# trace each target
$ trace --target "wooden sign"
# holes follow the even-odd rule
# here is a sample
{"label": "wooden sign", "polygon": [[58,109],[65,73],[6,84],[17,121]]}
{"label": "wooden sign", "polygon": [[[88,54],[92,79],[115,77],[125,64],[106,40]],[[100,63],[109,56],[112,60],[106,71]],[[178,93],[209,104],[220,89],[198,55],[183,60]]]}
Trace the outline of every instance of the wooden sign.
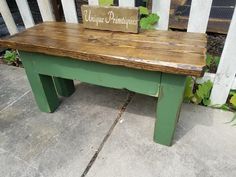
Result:
{"label": "wooden sign", "polygon": [[134,33],[138,33],[139,21],[139,9],[137,8],[128,8],[109,6],[98,6],[82,5],[81,8],[83,21],[83,25],[85,28],[96,29],[104,30],[117,31],[127,32]]}

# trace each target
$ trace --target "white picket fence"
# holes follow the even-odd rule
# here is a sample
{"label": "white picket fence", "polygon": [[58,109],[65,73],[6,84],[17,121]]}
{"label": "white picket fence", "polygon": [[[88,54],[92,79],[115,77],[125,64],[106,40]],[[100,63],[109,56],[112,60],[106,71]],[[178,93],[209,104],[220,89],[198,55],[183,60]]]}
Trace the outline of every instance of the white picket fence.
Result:
{"label": "white picket fence", "polygon": [[[236,80],[235,76],[236,72],[236,14],[235,9],[233,16],[226,40],[224,49],[222,54],[220,63],[216,74],[206,73],[203,78],[198,80],[199,83],[203,82],[207,80],[211,80],[214,84],[211,95],[212,104],[224,104],[228,96],[230,89],[236,89]],[[190,14],[187,31],[190,32],[205,33],[207,28],[211,6],[212,4],[212,0],[192,0]],[[160,16],[160,20],[155,29],[162,30],[168,30],[169,16],[169,12],[171,0],[152,0],[152,12],[156,13]],[[8,6],[5,0],[0,0],[0,12],[11,35],[12,35],[18,32],[18,30],[11,14]],[[32,16],[27,0],[16,0],[16,2],[23,20],[26,29],[35,25]],[[66,21],[72,23],[78,23],[76,12],[75,4],[74,0],[61,0],[63,8]],[[43,21],[54,21],[55,19],[51,5],[50,0],[37,0],[37,1]],[[134,0],[119,0],[119,5],[124,7],[127,6],[134,6],[135,2]],[[99,5],[99,0],[89,0],[89,5]]]}

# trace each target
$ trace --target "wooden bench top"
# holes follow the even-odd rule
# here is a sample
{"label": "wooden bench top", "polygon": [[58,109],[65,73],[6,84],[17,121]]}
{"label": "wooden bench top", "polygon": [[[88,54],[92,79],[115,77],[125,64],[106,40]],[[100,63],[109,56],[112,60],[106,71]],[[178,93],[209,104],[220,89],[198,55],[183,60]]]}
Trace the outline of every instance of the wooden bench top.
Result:
{"label": "wooden bench top", "polygon": [[7,39],[0,39],[0,46],[31,52],[35,52],[59,56],[64,56],[89,61],[94,61],[114,65],[120,65],[132,68],[155,71],[159,71],[169,73],[196,76],[202,76],[205,64],[206,52],[206,44],[207,42],[205,34],[192,33],[168,31],[159,31],[153,30],[140,32],[139,34],[132,34],[117,32],[103,31],[86,29],[80,24],[73,24],[61,22],[47,22],[35,26],[13,36]]}

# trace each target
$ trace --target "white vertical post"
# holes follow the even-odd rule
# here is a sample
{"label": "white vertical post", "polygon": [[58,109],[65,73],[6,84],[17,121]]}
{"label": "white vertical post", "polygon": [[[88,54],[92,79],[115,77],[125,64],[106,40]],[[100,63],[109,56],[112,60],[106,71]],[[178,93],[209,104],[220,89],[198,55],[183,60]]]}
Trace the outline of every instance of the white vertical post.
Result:
{"label": "white vertical post", "polygon": [[63,8],[64,13],[66,22],[73,23],[78,23],[77,12],[76,13],[75,1],[73,0],[61,0],[61,1]]}
{"label": "white vertical post", "polygon": [[17,5],[21,15],[23,21],[26,28],[29,28],[35,25],[30,9],[28,4],[27,0],[16,0]]}
{"label": "white vertical post", "polygon": [[50,0],[37,0],[37,1],[39,8],[43,21],[55,21],[55,15],[54,17],[52,6]]}
{"label": "white vertical post", "polygon": [[3,18],[8,30],[11,35],[12,35],[18,32],[17,26],[16,25],[12,16],[9,8],[7,4],[6,0],[0,0],[0,12]]}
{"label": "white vertical post", "polygon": [[189,18],[188,26],[187,30],[188,32],[192,32],[205,33],[206,32],[209,19],[210,12],[212,3],[212,0],[192,0],[191,8]]}
{"label": "white vertical post", "polygon": [[236,90],[236,78],[235,76],[231,89]]}
{"label": "white vertical post", "polygon": [[169,15],[171,0],[152,0],[152,13],[157,13],[160,17],[160,19],[158,23],[155,28],[161,30],[168,30],[169,20]]}
{"label": "white vertical post", "polygon": [[91,5],[99,5],[99,0],[88,0],[88,4]]}
{"label": "white vertical post", "polygon": [[236,72],[236,10],[234,10],[233,18],[232,18],[230,26],[223,51],[218,69],[216,75],[211,95],[211,98],[212,104],[224,104],[226,101],[231,87],[232,87],[234,80]]}
{"label": "white vertical post", "polygon": [[135,0],[119,0],[119,6],[124,7],[134,7],[135,5]]}

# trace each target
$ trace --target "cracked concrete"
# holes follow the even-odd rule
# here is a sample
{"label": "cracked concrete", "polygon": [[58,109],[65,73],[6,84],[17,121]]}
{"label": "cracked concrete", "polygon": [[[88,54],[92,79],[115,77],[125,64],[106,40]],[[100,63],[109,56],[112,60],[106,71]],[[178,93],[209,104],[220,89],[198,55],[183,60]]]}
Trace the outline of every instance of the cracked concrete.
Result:
{"label": "cracked concrete", "polygon": [[181,111],[180,120],[177,127],[173,147],[168,147],[157,144],[152,141],[153,129],[155,118],[155,98],[136,94],[126,108],[124,109],[129,93],[123,90],[117,90],[80,83],[76,83],[76,92],[69,98],[65,99],[55,113],[50,114],[40,112],[35,103],[23,69],[0,65],[0,177],[75,177],[79,176],[94,177],[152,177],[156,176],[165,177],[196,177],[220,176],[229,177],[236,176],[236,156],[234,152],[236,148],[236,128],[226,122],[233,118],[233,113],[188,104],[184,104]]}

